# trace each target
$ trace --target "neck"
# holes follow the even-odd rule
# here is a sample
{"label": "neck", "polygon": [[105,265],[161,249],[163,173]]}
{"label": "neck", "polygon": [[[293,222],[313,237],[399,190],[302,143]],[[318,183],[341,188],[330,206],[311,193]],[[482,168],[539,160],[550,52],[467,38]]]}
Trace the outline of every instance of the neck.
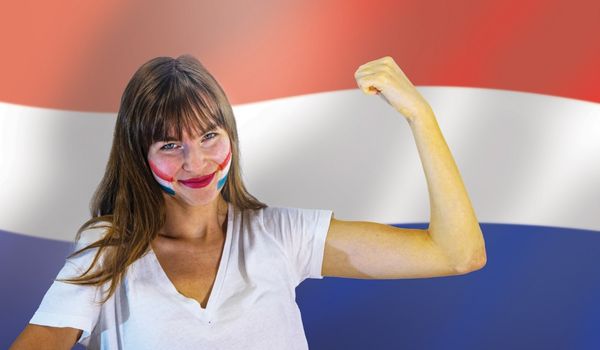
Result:
{"label": "neck", "polygon": [[203,245],[221,241],[224,237],[228,208],[227,203],[220,194],[213,201],[203,206],[196,206],[194,207],[182,205],[176,201],[169,198],[165,201],[166,221],[162,229],[159,231],[157,239],[198,244]]}

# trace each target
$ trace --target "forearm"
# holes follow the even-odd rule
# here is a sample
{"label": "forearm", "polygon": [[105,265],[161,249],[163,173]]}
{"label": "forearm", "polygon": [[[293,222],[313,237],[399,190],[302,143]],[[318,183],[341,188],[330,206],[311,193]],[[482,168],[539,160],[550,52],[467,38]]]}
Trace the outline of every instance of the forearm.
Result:
{"label": "forearm", "polygon": [[485,265],[486,257],[484,239],[476,216],[459,172],[452,155],[445,141],[432,110],[428,108],[409,122],[417,147],[428,185],[430,204],[430,222],[428,231],[432,239],[446,254],[458,271],[468,271]]}
{"label": "forearm", "polygon": [[33,349],[37,350],[50,349],[71,349],[76,343],[82,333],[82,330],[69,327],[57,327],[43,326],[35,324],[27,324],[25,328],[12,344],[9,350],[20,350]]}

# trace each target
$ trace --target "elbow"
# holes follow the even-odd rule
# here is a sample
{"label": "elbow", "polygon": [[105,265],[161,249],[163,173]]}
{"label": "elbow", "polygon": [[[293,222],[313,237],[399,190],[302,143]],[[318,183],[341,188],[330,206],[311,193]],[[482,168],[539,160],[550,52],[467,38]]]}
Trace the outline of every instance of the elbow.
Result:
{"label": "elbow", "polygon": [[487,262],[487,258],[485,242],[481,231],[478,225],[477,228],[477,241],[471,249],[467,249],[469,253],[465,255],[465,257],[456,267],[456,272],[459,274],[464,274],[476,271],[481,269],[485,266]]}
{"label": "elbow", "polygon": [[482,252],[475,254],[464,262],[460,264],[455,267],[456,273],[460,275],[465,274],[476,271],[481,269],[485,266],[487,262],[487,257],[484,249]]}
{"label": "elbow", "polygon": [[473,261],[471,265],[472,270],[470,271],[474,271],[482,269],[486,264],[487,262],[487,257],[484,250],[484,252],[483,253],[478,255],[477,258],[473,259]]}

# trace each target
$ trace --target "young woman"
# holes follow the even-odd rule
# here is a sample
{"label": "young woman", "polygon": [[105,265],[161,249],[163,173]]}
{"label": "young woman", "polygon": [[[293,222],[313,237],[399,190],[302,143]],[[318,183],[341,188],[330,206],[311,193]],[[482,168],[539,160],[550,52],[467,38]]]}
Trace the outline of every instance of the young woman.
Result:
{"label": "young woman", "polygon": [[[379,94],[407,119],[416,141],[430,191],[431,221],[428,230],[406,229],[373,222],[336,220],[331,210],[269,207],[248,193],[242,181],[237,130],[232,108],[219,84],[195,58],[185,55],[178,58],[158,57],[140,67],[125,88],[117,118],[112,148],[104,176],[92,201],[92,218],[77,232],[78,249],[68,259],[28,325],[10,349],[69,349],[77,342],[94,349],[187,349],[191,348],[250,349],[306,349],[307,345],[299,311],[295,301],[295,287],[306,278],[339,277],[381,279],[428,277],[463,274],[482,268],[486,262],[485,246],[481,231],[456,165],[439,129],[433,111],[390,56],[361,65],[354,75],[359,86],[366,94]],[[92,232],[101,232],[93,239]]]}

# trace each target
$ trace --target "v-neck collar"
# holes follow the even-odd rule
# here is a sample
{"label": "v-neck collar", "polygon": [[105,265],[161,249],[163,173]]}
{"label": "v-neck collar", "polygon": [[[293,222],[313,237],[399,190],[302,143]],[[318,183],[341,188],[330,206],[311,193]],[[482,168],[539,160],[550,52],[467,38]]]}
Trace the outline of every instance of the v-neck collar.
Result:
{"label": "v-neck collar", "polygon": [[233,212],[234,207],[231,203],[227,202],[228,206],[227,219],[227,228],[225,236],[225,240],[214,284],[207,301],[206,308],[202,308],[199,302],[192,298],[187,297],[179,292],[171,281],[161,265],[151,245],[149,249],[152,263],[157,277],[161,282],[160,284],[164,286],[170,294],[183,303],[193,314],[210,323],[211,321],[209,317],[213,312],[218,301],[227,269],[230,254],[230,250],[232,238],[234,213]]}

